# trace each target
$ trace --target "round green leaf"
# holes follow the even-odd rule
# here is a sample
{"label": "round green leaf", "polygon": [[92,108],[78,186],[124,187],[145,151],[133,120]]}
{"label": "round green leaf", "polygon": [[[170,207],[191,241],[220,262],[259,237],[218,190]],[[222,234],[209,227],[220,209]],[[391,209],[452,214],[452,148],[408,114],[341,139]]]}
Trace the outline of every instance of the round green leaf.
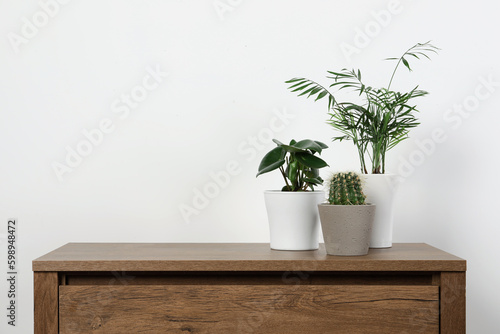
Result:
{"label": "round green leaf", "polygon": [[304,153],[296,153],[296,159],[302,164],[308,167],[313,168],[322,168],[328,166],[328,165],[325,161],[320,158],[313,155],[307,152],[302,152]]}
{"label": "round green leaf", "polygon": [[298,142],[293,145],[294,147],[304,149],[308,149],[314,152],[321,153],[322,149],[323,149],[321,145],[320,145],[315,141],[307,139],[306,139]]}
{"label": "round green leaf", "polygon": [[276,147],[265,155],[260,164],[258,170],[257,176],[271,171],[277,169],[285,163],[285,155],[286,153],[282,147]]}
{"label": "round green leaf", "polygon": [[293,162],[289,164],[288,171],[288,177],[292,184],[294,184],[297,182],[298,168],[298,161],[293,161]]}

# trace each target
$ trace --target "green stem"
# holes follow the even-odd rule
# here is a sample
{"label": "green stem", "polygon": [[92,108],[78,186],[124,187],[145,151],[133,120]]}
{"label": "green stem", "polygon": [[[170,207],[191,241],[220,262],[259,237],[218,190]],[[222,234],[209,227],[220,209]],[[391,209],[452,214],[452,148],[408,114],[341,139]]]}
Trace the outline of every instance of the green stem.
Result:
{"label": "green stem", "polygon": [[414,45],[406,51],[404,53],[399,59],[395,68],[393,72],[387,89],[390,90],[390,87],[392,83],[394,76],[399,66],[402,61],[403,57],[412,49],[415,48],[416,45]]}
{"label": "green stem", "polygon": [[357,143],[356,145],[358,150],[359,160],[360,158],[361,169],[361,173],[367,174],[366,165],[364,157],[364,150],[362,144],[360,145]]}
{"label": "green stem", "polygon": [[287,187],[291,189],[291,187],[288,183],[283,166],[280,166],[279,168],[284,179]]}
{"label": "green stem", "polygon": [[377,174],[381,173],[381,161],[383,153],[383,149],[381,141],[377,141],[375,145],[373,146],[372,151],[373,149],[372,166],[372,172],[373,174]]}
{"label": "green stem", "polygon": [[385,151],[382,157],[382,174],[385,174]]}
{"label": "green stem", "polygon": [[366,166],[365,153],[367,150],[367,145],[369,144],[365,143],[363,147],[363,156],[362,154],[363,163],[364,173],[367,174],[368,174],[367,168]]}

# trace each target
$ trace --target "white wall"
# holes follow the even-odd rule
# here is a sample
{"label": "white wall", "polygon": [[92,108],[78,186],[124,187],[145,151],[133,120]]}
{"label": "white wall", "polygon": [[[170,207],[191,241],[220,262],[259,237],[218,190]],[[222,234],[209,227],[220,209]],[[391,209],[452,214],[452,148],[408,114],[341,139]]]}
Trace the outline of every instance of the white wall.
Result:
{"label": "white wall", "polygon": [[[32,259],[71,241],[158,242],[268,242],[268,232],[262,190],[281,186],[280,175],[270,174],[254,179],[259,160],[274,144],[253,142],[273,129],[275,137],[283,140],[309,138],[329,142],[334,133],[325,123],[327,105],[297,98],[287,90],[284,81],[295,76],[305,76],[326,83],[326,71],[360,66],[366,81],[378,86],[386,85],[393,65],[381,59],[398,56],[410,45],[431,40],[443,50],[433,60],[414,63],[414,73],[399,72],[393,87],[405,89],[416,83],[432,94],[419,102],[421,126],[413,131],[410,139],[389,153],[388,171],[403,173],[407,178],[401,189],[396,212],[395,242],[426,242],[468,260],[467,327],[470,333],[498,333],[497,315],[500,310],[499,228],[498,193],[500,182],[496,170],[498,162],[500,83],[497,4],[492,1],[403,1],[389,6],[389,1],[232,1],[168,1],[164,0],[64,1],[56,8],[53,1],[43,0],[53,17],[44,16],[39,1],[0,1],[0,157],[0,204],[2,271],[5,267],[5,234],[8,217],[19,219],[18,243],[20,266],[18,328],[7,327],[2,310],[1,333],[27,333],[32,331]],[[203,190],[211,181],[210,173],[225,170],[228,163],[236,165],[237,175],[202,209],[187,221],[179,213],[183,205],[191,206],[197,190]],[[94,130],[103,121],[113,127],[81,162],[59,180],[53,168],[54,161],[66,165],[67,146],[75,150],[85,139],[82,130]],[[355,148],[348,143],[331,145],[324,155],[334,170],[358,169]],[[120,95],[140,91],[144,76],[155,69],[170,73],[158,84],[149,79],[147,97],[128,113]],[[435,129],[442,129],[446,139],[424,155],[418,143],[427,143]],[[374,14],[389,9],[394,11],[382,24],[376,23]],[[362,46],[356,36],[364,29],[372,29],[369,41]],[[340,47],[347,44],[358,48],[358,53],[347,56]],[[0,283],[2,305],[6,304],[6,281]],[[492,80],[494,84],[485,88],[482,80]],[[28,21],[42,27],[30,30]],[[411,171],[406,161],[414,161]]]}

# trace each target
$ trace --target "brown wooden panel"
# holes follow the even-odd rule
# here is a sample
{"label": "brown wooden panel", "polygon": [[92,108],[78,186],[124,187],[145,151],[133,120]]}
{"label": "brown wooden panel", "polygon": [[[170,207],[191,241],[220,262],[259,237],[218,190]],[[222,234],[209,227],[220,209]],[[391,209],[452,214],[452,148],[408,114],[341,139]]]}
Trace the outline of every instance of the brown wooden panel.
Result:
{"label": "brown wooden panel", "polygon": [[34,334],[58,334],[58,274],[55,272],[34,272]]}
{"label": "brown wooden panel", "polygon": [[186,244],[82,243],[71,243],[33,261],[33,271],[466,271],[466,261],[457,257],[425,244],[395,244],[390,249],[370,249],[369,255],[356,257],[327,256],[323,245],[316,251],[279,251],[271,250],[268,244]]}
{"label": "brown wooden panel", "polygon": [[376,334],[399,333],[439,333],[439,289],[435,286],[375,286],[269,285],[229,285],[225,286],[207,285],[131,286],[60,286],[60,333],[210,333],[285,333],[289,334],[320,333],[369,333]]}
{"label": "brown wooden panel", "polygon": [[466,334],[466,276],[465,272],[443,272],[440,279],[441,287],[440,296],[441,294],[441,334]]}

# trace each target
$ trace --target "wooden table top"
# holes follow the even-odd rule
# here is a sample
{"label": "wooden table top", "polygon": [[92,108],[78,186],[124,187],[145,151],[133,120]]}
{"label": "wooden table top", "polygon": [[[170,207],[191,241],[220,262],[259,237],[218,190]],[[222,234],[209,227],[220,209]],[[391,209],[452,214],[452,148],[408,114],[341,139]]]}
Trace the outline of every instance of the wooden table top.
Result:
{"label": "wooden table top", "polygon": [[460,258],[423,243],[395,243],[392,248],[382,249],[371,249],[367,256],[345,257],[327,255],[323,243],[317,251],[278,251],[270,249],[269,244],[263,243],[115,243],[69,243],[33,261],[33,271],[199,271],[466,271],[466,261]]}

